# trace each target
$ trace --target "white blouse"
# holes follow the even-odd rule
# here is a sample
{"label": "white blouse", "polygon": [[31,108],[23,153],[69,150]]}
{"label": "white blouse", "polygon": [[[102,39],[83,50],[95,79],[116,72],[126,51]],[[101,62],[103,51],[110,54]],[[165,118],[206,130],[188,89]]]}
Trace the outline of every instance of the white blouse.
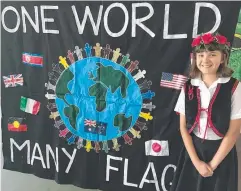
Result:
{"label": "white blouse", "polygon": [[[200,90],[201,103],[201,107],[204,108],[208,108],[211,99],[214,94],[215,91],[218,84],[219,83],[226,83],[230,80],[230,76],[226,78],[220,78],[213,83],[209,88],[207,88],[203,81],[199,78],[191,79],[191,84],[194,86],[198,86]],[[232,96],[231,104],[231,114],[230,119],[237,119],[241,118],[241,83],[239,82]],[[202,111],[201,113],[200,120],[200,133],[197,126],[194,128],[193,133],[197,136],[201,138],[205,137],[204,136],[207,122],[207,113]],[[185,97],[184,88],[182,88],[182,89],[175,107],[174,111],[175,111],[184,115],[185,115]],[[207,133],[206,131],[205,139],[211,140],[215,140],[222,139],[222,138],[215,134],[211,128],[207,128]]]}

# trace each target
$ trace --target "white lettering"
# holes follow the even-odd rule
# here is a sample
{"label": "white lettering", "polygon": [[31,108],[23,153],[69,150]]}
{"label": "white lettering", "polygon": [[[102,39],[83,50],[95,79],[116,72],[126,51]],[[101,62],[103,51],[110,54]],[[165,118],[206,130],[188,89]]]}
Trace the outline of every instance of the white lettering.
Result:
{"label": "white lettering", "polygon": [[58,9],[58,6],[50,6],[44,5],[46,6],[40,6],[41,13],[42,27],[43,33],[59,34],[59,30],[54,30],[46,29],[46,23],[49,22],[54,22],[54,18],[45,18],[44,14],[44,10],[47,9]]}
{"label": "white lettering", "polygon": [[23,25],[23,32],[26,33],[26,18],[24,17],[27,17],[32,26],[37,33],[39,33],[39,22],[38,11],[38,7],[36,6],[34,6],[35,18],[35,23],[32,19],[27,11],[24,6],[21,6],[22,13]]}
{"label": "white lettering", "polygon": [[97,36],[98,35],[100,23],[102,15],[103,7],[103,5],[101,5],[99,9],[98,17],[97,19],[97,23],[95,24],[92,14],[88,5],[87,7],[86,5],[84,17],[81,24],[80,23],[80,22],[75,6],[72,6],[72,9],[75,19],[79,34],[83,34],[84,29],[86,24],[87,18],[88,17],[89,17],[94,33]]}
{"label": "white lettering", "polygon": [[166,173],[169,168],[173,168],[175,173],[176,169],[176,166],[171,164],[170,164],[166,166],[163,171],[161,179],[161,184],[163,191],[168,191],[165,186],[165,179]]}
{"label": "white lettering", "polygon": [[168,34],[169,22],[169,18],[170,4],[165,4],[165,8],[164,21],[163,37],[163,39],[178,39],[187,38],[187,34]]}
{"label": "white lettering", "polygon": [[65,171],[65,173],[68,173],[73,163],[76,153],[77,149],[74,149],[72,156],[67,152],[65,148],[62,148],[62,150],[65,154],[70,160],[68,165]]}
{"label": "white lettering", "polygon": [[106,172],[106,181],[109,181],[110,174],[110,170],[119,171],[119,169],[114,167],[110,166],[110,159],[122,161],[122,158],[120,157],[116,157],[108,155],[107,156]]}
{"label": "white lettering", "polygon": [[127,182],[128,172],[128,159],[125,159],[124,166],[124,177],[123,184],[127,186],[135,187],[139,187],[138,186],[137,184]]}
{"label": "white lettering", "polygon": [[[153,16],[154,12],[154,10],[150,3],[149,3],[143,2],[145,3],[133,3],[132,6],[132,37],[136,37],[136,25],[137,25],[147,32],[151,37],[155,37],[155,34],[147,27],[141,22],[143,22],[147,20]],[[144,17],[140,18],[137,19],[136,17],[137,13],[136,15],[136,8],[138,7],[147,7],[149,10],[150,11],[148,15]]]}
{"label": "white lettering", "polygon": [[[46,168],[46,166],[44,162],[43,156],[39,145],[38,143],[35,143],[33,150],[31,161],[31,165],[33,165],[35,159],[38,160],[40,160],[42,164],[43,168]],[[36,150],[38,150],[39,154],[39,156],[36,156]]]}
{"label": "white lettering", "polygon": [[206,7],[212,9],[214,11],[216,19],[215,23],[212,29],[209,31],[208,32],[212,33],[216,31],[220,25],[221,21],[221,15],[219,10],[214,4],[210,3],[196,3],[195,6],[194,22],[193,29],[193,35],[192,33],[193,38],[196,38],[198,35],[198,25],[200,9],[202,7]]}
{"label": "white lettering", "polygon": [[[114,3],[109,6],[108,7],[105,12],[104,17],[104,24],[106,31],[110,36],[114,37],[118,37],[124,34],[127,28],[129,19],[129,15],[127,10],[125,6],[121,3]],[[119,33],[114,33],[110,31],[108,24],[108,16],[111,9],[115,7],[118,7],[122,9],[124,13],[125,17],[125,20],[124,25],[121,30],[121,31],[117,32]]]}
{"label": "white lettering", "polygon": [[46,147],[46,158],[47,168],[50,169],[50,159],[49,155],[50,153],[54,161],[57,173],[58,171],[59,173],[59,169],[58,154],[58,147],[56,147],[56,157],[55,159],[55,155],[50,145],[47,144]]}
{"label": "white lettering", "polygon": [[14,156],[13,149],[13,145],[15,145],[18,150],[21,151],[27,144],[27,164],[30,164],[30,140],[26,140],[21,146],[18,145],[13,138],[10,138],[10,143],[11,157],[11,161],[14,162]]}
{"label": "white lettering", "polygon": [[[156,173],[153,162],[150,162],[148,165],[148,166],[144,174],[140,184],[139,187],[139,188],[143,188],[144,183],[154,183],[156,188],[156,191],[160,191],[159,185],[158,182]],[[152,172],[154,180],[150,180],[146,179],[146,178],[148,174],[150,169],[152,170]]]}
{"label": "white lettering", "polygon": [[[4,8],[2,12],[2,18],[1,16],[2,20],[2,24],[4,29],[8,32],[12,33],[16,32],[19,28],[20,24],[20,16],[18,12],[15,8],[11,6],[8,6]],[[5,15],[7,11],[12,11],[16,14],[17,18],[17,22],[15,27],[11,29],[6,26],[5,21]]]}

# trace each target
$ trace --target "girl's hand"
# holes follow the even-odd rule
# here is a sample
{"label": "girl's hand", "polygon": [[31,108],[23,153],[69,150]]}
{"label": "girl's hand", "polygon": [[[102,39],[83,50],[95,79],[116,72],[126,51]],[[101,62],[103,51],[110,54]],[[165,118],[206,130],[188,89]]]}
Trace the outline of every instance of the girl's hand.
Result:
{"label": "girl's hand", "polygon": [[200,174],[201,176],[205,177],[209,177],[213,175],[213,171],[211,167],[206,163],[202,161],[200,161],[195,165],[197,166],[195,166],[197,170]]}
{"label": "girl's hand", "polygon": [[213,171],[218,167],[214,164],[214,162],[213,161],[210,161],[208,164]]}

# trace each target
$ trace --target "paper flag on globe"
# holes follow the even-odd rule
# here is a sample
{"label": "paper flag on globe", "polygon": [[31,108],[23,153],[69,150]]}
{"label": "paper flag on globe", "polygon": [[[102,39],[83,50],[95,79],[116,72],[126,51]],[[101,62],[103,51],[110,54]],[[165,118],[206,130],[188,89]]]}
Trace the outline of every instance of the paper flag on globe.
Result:
{"label": "paper flag on globe", "polygon": [[169,156],[169,148],[168,141],[151,140],[145,142],[145,152],[147,156]]}

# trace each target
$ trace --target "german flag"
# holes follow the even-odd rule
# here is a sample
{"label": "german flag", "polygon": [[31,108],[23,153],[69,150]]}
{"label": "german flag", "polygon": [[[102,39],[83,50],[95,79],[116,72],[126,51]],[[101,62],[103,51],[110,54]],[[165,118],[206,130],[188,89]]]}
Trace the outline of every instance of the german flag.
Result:
{"label": "german flag", "polygon": [[23,132],[27,131],[27,125],[25,123],[25,118],[11,117],[10,117],[8,121],[8,130],[11,131],[19,132]]}

